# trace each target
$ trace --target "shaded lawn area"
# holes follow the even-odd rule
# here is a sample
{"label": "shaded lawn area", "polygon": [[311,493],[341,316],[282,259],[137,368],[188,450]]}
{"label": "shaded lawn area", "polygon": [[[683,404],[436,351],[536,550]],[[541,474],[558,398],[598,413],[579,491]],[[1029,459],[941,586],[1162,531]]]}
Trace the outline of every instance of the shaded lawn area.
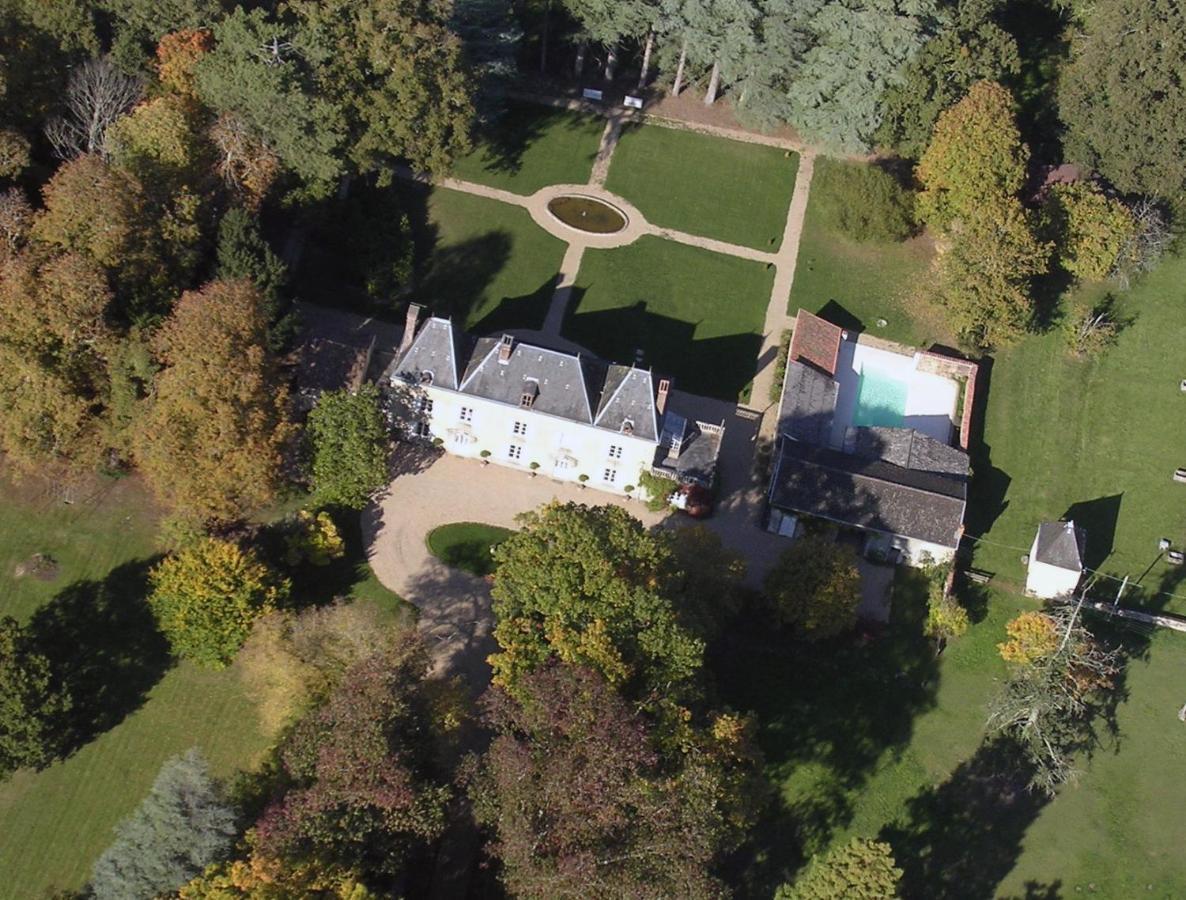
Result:
{"label": "shaded lawn area", "polygon": [[552,184],[583,184],[588,181],[606,123],[602,116],[574,112],[530,103],[512,103],[503,117],[476,137],[474,151],[456,161],[452,175],[457,178],[528,195]]}
{"label": "shaded lawn area", "polygon": [[[829,180],[813,179],[788,308],[792,316],[800,307],[821,315],[849,330],[866,331],[876,336],[917,346],[927,346],[933,342],[951,344],[951,338],[940,311],[921,299],[918,289],[927,274],[932,254],[927,238],[917,238],[904,242],[869,241],[860,243],[825,226],[820,210],[826,199],[823,195]],[[837,164],[822,157],[815,162],[817,169]],[[875,323],[883,318],[888,322],[884,329]]]}
{"label": "shaded lawn area", "polygon": [[777,250],[781,242],[798,166],[798,155],[790,151],[657,126],[626,126],[612,158],[605,188],[632,202],[653,224],[772,252]]}
{"label": "shaded lawn area", "polygon": [[[1171,482],[1175,468],[1186,465],[1186,397],[1178,388],[1186,373],[1182,350],[1186,343],[1186,257],[1170,258],[1129,293],[1117,295],[1124,315],[1136,317],[1115,346],[1093,361],[1068,357],[1061,332],[1032,337],[997,355],[990,372],[982,443],[973,445],[973,482],[968,529],[992,542],[977,545],[975,564],[1015,583],[1025,579],[1020,556],[1030,548],[1038,522],[1070,515],[1088,531],[1087,564],[1110,574],[1141,578],[1140,592],[1171,611],[1186,613],[1186,601],[1148,596],[1162,590],[1180,594],[1181,571],[1159,561],[1158,539],[1166,537],[1179,549],[1186,543],[1186,488]],[[1141,603],[1138,592],[1129,592],[1128,605]]]}
{"label": "shaded lawn area", "polygon": [[[221,778],[256,765],[272,739],[261,732],[254,702],[234,668],[214,673],[190,663],[174,663],[144,601],[147,571],[160,556],[155,544],[156,513],[136,478],[114,481],[96,479],[90,488],[76,491],[74,505],[63,504],[40,480],[0,481],[0,615],[12,615],[26,623],[72,691],[75,706],[62,724],[73,754],[40,772],[22,770],[0,785],[0,898],[23,900],[53,889],[78,889],[86,879],[94,860],[112,841],[112,828],[140,803],[165,759],[198,745]],[[375,580],[362,552],[358,516],[340,521],[349,551],[345,559],[329,567],[293,572],[304,596],[345,596],[378,603],[400,623],[412,621],[407,605]],[[15,564],[38,552],[52,555],[59,567],[53,580],[12,577]]]}
{"label": "shaded lawn area", "polygon": [[501,202],[449,190],[409,186],[404,189],[411,205],[420,207],[412,219],[417,248],[415,298],[431,305],[434,313],[452,316],[468,330],[483,333],[514,328],[538,329],[544,321],[566,245],[536,226],[525,210]]}
{"label": "shaded lawn area", "polygon": [[644,350],[644,364],[674,377],[678,389],[731,401],[748,392],[756,366],[766,308],[775,273],[760,264],[683,245],[647,235],[630,246],[609,250],[586,250],[564,329],[565,336],[606,358],[627,364],[635,359],[637,350]]}
{"label": "shaded lawn area", "polygon": [[1008,896],[1070,896],[1094,884],[1096,896],[1137,896],[1152,882],[1156,896],[1181,896],[1186,886],[1179,850],[1186,833],[1180,810],[1186,799],[1186,784],[1174,774],[1181,770],[1180,673],[1186,664],[1186,641],[1171,631],[1154,636],[1147,658],[1131,661],[1122,685],[1128,696],[1118,710],[1119,739],[1104,736],[1078,787],[1067,787],[1053,801],[1025,790],[1026,768],[1006,744],[983,741],[986,709],[1006,672],[995,645],[1005,638],[1004,623],[1036,603],[995,590],[973,605],[974,626],[935,661],[919,630],[924,606],[923,584],[901,570],[896,578],[894,620],[885,636],[864,646],[851,642],[812,646],[765,627],[759,619],[744,621],[710,653],[710,664],[728,704],[757,713],[767,773],[778,793],[774,812],[761,823],[732,877],[745,897],[766,897],[811,855],[861,836],[889,841],[904,872],[904,898],[978,900]]}
{"label": "shaded lawn area", "polygon": [[488,575],[494,571],[495,565],[492,553],[495,548],[510,537],[515,531],[503,527],[472,522],[444,524],[432,530],[425,538],[430,553],[447,565],[480,577]]}

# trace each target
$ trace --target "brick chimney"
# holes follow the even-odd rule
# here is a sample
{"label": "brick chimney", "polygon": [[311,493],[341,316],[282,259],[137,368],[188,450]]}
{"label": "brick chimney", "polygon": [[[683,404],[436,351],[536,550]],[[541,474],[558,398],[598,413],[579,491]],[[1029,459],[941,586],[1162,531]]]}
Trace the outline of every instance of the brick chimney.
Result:
{"label": "brick chimney", "polygon": [[398,353],[396,358],[401,358],[410,347],[414,339],[419,320],[420,315],[423,309],[422,305],[415,303],[410,303],[407,311],[404,331]]}
{"label": "brick chimney", "polygon": [[664,378],[659,381],[656,400],[656,410],[659,417],[664,415],[671,384],[669,379]]}
{"label": "brick chimney", "polygon": [[498,362],[503,365],[509,363],[514,345],[514,340],[512,336],[508,334],[503,334],[501,340],[499,350]]}

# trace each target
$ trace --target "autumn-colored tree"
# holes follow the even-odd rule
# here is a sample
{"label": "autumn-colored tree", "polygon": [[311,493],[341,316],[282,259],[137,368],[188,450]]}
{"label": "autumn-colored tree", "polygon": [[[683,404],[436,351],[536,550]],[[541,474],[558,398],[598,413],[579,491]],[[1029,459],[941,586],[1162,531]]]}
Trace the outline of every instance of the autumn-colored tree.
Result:
{"label": "autumn-colored tree", "polygon": [[428,656],[414,633],[406,633],[396,645],[353,666],[321,707],[311,712],[295,726],[279,751],[282,770],[291,786],[267,807],[256,826],[259,849],[265,856],[287,860],[314,859],[369,875],[391,875],[399,872],[409,853],[438,838],[445,824],[444,810],[451,791],[437,776],[431,726],[419,684],[428,670]]}
{"label": "autumn-colored tree", "polygon": [[1128,208],[1118,200],[1108,197],[1094,185],[1082,181],[1069,184],[1057,184],[1052,187],[1046,207],[1046,215],[1060,266],[1076,278],[1091,281],[1102,280],[1111,274],[1121,254],[1136,236],[1137,226]]}
{"label": "autumn-colored tree", "polygon": [[0,445],[19,466],[31,468],[53,463],[84,464],[96,462],[101,446],[101,421],[109,381],[107,361],[115,340],[105,318],[111,297],[103,271],[91,260],[73,253],[55,255],[33,247],[0,263]]}
{"label": "autumn-colored tree", "polygon": [[997,203],[1003,198],[1016,197],[1024,182],[1028,151],[1022,143],[1015,119],[1013,97],[1003,86],[991,82],[979,82],[971,86],[966,97],[939,116],[930,144],[919,162],[916,173],[923,189],[918,198],[918,210],[923,219],[935,226],[944,227],[976,210],[986,203]]}
{"label": "autumn-colored tree", "polygon": [[1041,612],[1024,612],[1005,624],[1008,640],[997,645],[1001,658],[1009,663],[1021,665],[1033,665],[1049,657],[1057,648],[1061,638],[1054,621],[1051,617]]}
{"label": "autumn-colored tree", "polygon": [[245,550],[234,542],[210,538],[201,541],[166,558],[150,574],[151,591],[148,602],[175,654],[214,668],[225,667],[245,641],[256,618],[274,607],[286,597],[290,587],[286,580],[277,576],[250,550]]}
{"label": "autumn-colored tree", "polygon": [[255,832],[249,830],[246,840],[251,849],[246,858],[210,867],[202,874],[180,888],[178,894],[179,900],[287,900],[297,897],[324,900],[378,900],[382,895],[371,892],[355,873],[344,867],[328,864],[315,859],[288,861],[265,856],[255,849]]}
{"label": "autumn-colored tree", "polygon": [[985,199],[978,208],[966,212],[951,224],[938,258],[937,290],[955,331],[971,346],[982,349],[1005,346],[1017,340],[1030,326],[1035,312],[1031,290],[1033,279],[1047,270],[1051,246],[1037,239],[1029,216],[1016,198],[1002,197],[995,200]]}
{"label": "autumn-colored tree", "polygon": [[803,874],[792,884],[782,885],[775,894],[775,900],[897,900],[899,882],[903,874],[896,864],[890,846],[884,842],[865,839],[854,839],[813,861]]}
{"label": "autumn-colored tree", "polygon": [[271,500],[280,483],[283,450],[290,437],[287,395],[274,360],[266,348],[268,322],[265,304],[257,289],[248,281],[214,282],[183,295],[156,337],[155,346],[165,367],[157,377],[153,395],[135,444],[135,458],[155,491],[179,512],[201,522],[233,520]]}
{"label": "autumn-colored tree", "polygon": [[257,136],[240,116],[225,112],[217,118],[210,128],[210,138],[218,152],[216,170],[226,184],[249,210],[257,210],[280,174],[281,166],[279,157],[264,140]]}
{"label": "autumn-colored tree", "polygon": [[182,96],[164,95],[140,104],[128,114],[117,121],[108,131],[108,144],[113,164],[130,172],[151,192],[168,196],[184,185],[197,185],[203,182],[211,164],[203,131],[203,114],[195,101]]}
{"label": "autumn-colored tree", "polygon": [[26,137],[14,129],[5,128],[0,130],[0,178],[14,178],[27,168],[30,162],[30,143]]}
{"label": "autumn-colored tree", "polygon": [[166,90],[184,97],[196,97],[195,68],[199,60],[214,47],[213,32],[204,28],[190,28],[166,34],[160,39],[156,51],[156,64],[159,81]]}
{"label": "autumn-colored tree", "polygon": [[485,721],[496,733],[468,787],[479,819],[495,837],[488,850],[501,862],[502,880],[512,896],[534,898],[565,896],[606,897],[716,897],[723,889],[709,871],[721,852],[730,848],[735,834],[727,820],[731,793],[716,766],[695,751],[668,763],[656,749],[654,726],[593,670],[554,663],[521,678],[518,700],[495,688],[484,697]]}
{"label": "autumn-colored tree", "polygon": [[784,622],[799,627],[807,638],[814,639],[836,636],[856,624],[856,609],[860,602],[860,577],[853,548],[822,537],[808,535],[798,539],[784,552],[766,580],[765,589],[777,616]]}
{"label": "autumn-colored tree", "polygon": [[0,193],[0,259],[12,254],[24,245],[29,235],[34,219],[34,211],[25,194],[19,187],[11,187]]}
{"label": "autumn-colored tree", "polygon": [[691,677],[702,664],[703,642],[683,625],[677,612],[670,551],[664,539],[646,532],[641,523],[620,507],[554,503],[519,517],[521,529],[494,550],[497,566],[493,591],[498,652],[490,657],[495,683],[513,692],[518,678],[554,658],[595,669],[614,685],[665,693]]}

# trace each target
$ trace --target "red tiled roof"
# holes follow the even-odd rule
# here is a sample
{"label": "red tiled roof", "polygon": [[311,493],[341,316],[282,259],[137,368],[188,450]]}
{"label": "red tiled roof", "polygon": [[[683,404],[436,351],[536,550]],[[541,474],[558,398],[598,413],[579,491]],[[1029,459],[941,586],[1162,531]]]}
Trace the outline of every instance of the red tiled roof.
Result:
{"label": "red tiled roof", "polygon": [[842,334],[842,330],[837,326],[803,309],[798,309],[789,355],[790,359],[808,363],[822,370],[831,376],[835,375]]}

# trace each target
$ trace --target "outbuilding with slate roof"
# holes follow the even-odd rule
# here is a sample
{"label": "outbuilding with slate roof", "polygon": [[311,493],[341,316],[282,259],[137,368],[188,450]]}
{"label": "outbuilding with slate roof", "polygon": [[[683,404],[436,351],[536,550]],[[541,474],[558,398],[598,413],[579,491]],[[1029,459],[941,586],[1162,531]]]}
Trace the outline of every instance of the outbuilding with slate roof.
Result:
{"label": "outbuilding with slate roof", "polygon": [[1071,521],[1040,523],[1030,551],[1026,583],[1026,594],[1044,599],[1051,599],[1072,594],[1078,586],[1085,568],[1086,532]]}

